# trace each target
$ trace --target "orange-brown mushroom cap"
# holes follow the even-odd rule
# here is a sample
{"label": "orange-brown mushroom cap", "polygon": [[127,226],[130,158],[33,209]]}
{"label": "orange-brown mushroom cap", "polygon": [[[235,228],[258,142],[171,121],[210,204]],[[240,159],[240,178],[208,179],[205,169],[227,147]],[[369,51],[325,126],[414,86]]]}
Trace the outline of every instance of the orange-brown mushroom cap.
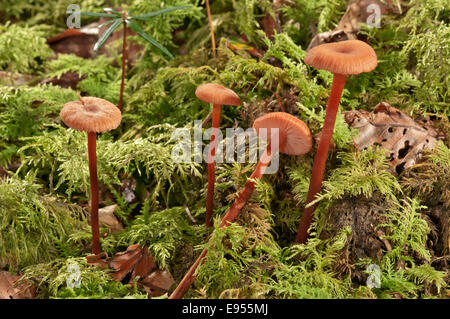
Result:
{"label": "orange-brown mushroom cap", "polygon": [[305,123],[291,114],[283,112],[271,112],[256,119],[253,124],[253,127],[258,135],[260,134],[260,129],[265,128],[267,129],[267,138],[269,143],[272,136],[272,128],[279,128],[279,151],[286,154],[293,155],[302,155],[308,153],[312,146],[312,137],[309,129]]}
{"label": "orange-brown mushroom cap", "polygon": [[115,105],[108,101],[97,97],[83,97],[82,101],[74,101],[66,103],[60,113],[60,117],[67,126],[82,131],[99,133],[111,130],[117,128],[121,121],[121,112]]}
{"label": "orange-brown mushroom cap", "polygon": [[334,43],[328,43],[317,46],[308,51],[305,57],[305,62],[315,68],[319,69],[323,69],[334,73],[346,75],[355,74],[359,74],[363,72],[371,72],[377,65],[377,57],[375,52],[371,46],[364,42],[359,40],[348,40]]}
{"label": "orange-brown mushroom cap", "polygon": [[219,84],[213,83],[201,84],[195,91],[196,97],[205,102],[210,103],[217,105],[226,105],[237,106],[241,104],[241,101],[239,97],[234,91],[223,86]]}

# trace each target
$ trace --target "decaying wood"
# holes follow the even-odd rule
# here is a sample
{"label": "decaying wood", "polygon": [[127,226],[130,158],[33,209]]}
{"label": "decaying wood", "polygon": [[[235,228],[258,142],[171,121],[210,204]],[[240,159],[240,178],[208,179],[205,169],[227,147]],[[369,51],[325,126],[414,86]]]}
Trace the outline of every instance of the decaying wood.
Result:
{"label": "decaying wood", "polygon": [[348,124],[359,131],[359,135],[354,144],[361,150],[371,147],[379,146],[387,151],[386,155],[389,159],[389,162],[393,173],[399,174],[406,168],[411,167],[421,160],[423,150],[433,148],[437,145],[437,141],[443,138],[442,134],[426,122],[416,122],[404,113],[385,102],[381,102],[375,108],[373,113],[363,110],[349,111],[345,112],[345,119]]}

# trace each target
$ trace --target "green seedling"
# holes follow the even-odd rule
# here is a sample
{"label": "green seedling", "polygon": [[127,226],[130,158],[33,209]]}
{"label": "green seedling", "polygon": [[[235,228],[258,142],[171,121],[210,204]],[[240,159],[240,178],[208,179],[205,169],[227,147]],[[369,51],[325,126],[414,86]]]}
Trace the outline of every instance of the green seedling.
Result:
{"label": "green seedling", "polygon": [[162,45],[145,32],[137,22],[138,21],[147,21],[158,15],[171,12],[177,10],[190,8],[192,6],[178,6],[163,9],[145,14],[133,15],[136,9],[132,9],[128,11],[119,12],[111,8],[104,8],[105,13],[81,12],[79,13],[84,16],[111,18],[109,20],[99,25],[99,29],[109,24],[109,27],[102,35],[94,45],[94,51],[99,50],[105,43],[115,30],[122,26],[123,26],[123,33],[122,68],[122,75],[118,108],[122,111],[124,85],[125,79],[125,71],[127,55],[126,36],[127,25],[141,37],[159,49],[172,60],[175,57]]}

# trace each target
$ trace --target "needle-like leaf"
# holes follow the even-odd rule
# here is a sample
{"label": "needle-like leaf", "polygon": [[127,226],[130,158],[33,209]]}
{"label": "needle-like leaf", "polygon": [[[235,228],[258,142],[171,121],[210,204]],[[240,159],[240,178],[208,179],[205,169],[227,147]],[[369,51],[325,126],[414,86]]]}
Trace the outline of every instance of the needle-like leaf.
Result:
{"label": "needle-like leaf", "polygon": [[179,6],[175,7],[167,8],[164,9],[153,12],[152,12],[145,14],[134,16],[135,19],[142,20],[149,20],[150,18],[155,16],[161,14],[177,10],[190,8],[193,6]]}
{"label": "needle-like leaf", "polygon": [[103,28],[103,27],[112,23],[117,20],[115,19],[111,19],[113,20],[109,20],[101,24],[97,27],[99,29]]}
{"label": "needle-like leaf", "polygon": [[143,31],[143,29],[136,23],[134,21],[126,20],[126,23],[139,35],[159,49],[172,59],[174,58],[172,54],[163,46]]}
{"label": "needle-like leaf", "polygon": [[102,13],[84,12],[80,12],[80,15],[84,16],[99,17],[110,17],[115,18],[120,17],[120,14],[108,13]]}
{"label": "needle-like leaf", "polygon": [[111,13],[118,15],[119,15],[121,14],[117,11],[111,8],[104,8],[104,11],[108,13],[110,12]]}
{"label": "needle-like leaf", "polygon": [[105,32],[100,38],[97,42],[94,47],[94,51],[96,51],[101,48],[108,38],[112,33],[116,29],[123,23],[123,19],[121,18],[117,18],[119,19],[115,19],[114,22]]}

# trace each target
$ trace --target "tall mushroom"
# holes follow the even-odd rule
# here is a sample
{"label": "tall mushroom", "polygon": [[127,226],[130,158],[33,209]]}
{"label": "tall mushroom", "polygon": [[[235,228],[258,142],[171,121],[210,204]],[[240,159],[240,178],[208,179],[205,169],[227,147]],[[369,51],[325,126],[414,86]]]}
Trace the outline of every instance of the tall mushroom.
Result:
{"label": "tall mushroom", "polygon": [[[358,74],[372,71],[377,65],[377,57],[375,51],[367,43],[357,40],[347,40],[342,42],[322,44],[311,49],[306,55],[305,62],[313,67],[326,70],[333,73],[333,80],[331,90],[320,139],[314,161],[310,183],[306,203],[306,205],[313,201],[320,191],[328,152],[334,128],[335,121],[343,89],[345,85],[347,75]],[[305,243],[308,236],[308,231],[316,205],[311,205],[305,209],[300,221],[296,238],[296,242],[301,243]]]}
{"label": "tall mushroom", "polygon": [[96,157],[96,134],[114,129],[118,127],[121,121],[121,112],[115,105],[106,100],[95,97],[80,97],[80,101],[74,101],[65,103],[60,113],[60,117],[66,125],[74,129],[87,132],[88,140],[88,152],[90,179],[91,201],[91,217],[92,239],[92,254],[97,255],[101,253],[99,230],[98,207],[99,196],[98,193],[98,185]]}
{"label": "tall mushroom", "polygon": [[[260,117],[254,121],[253,127],[258,135],[263,133],[260,129],[267,129],[267,135],[266,136],[268,144],[265,151],[259,160],[254,171],[251,175],[238,197],[225,214],[221,221],[219,228],[226,227],[234,221],[254,191],[255,185],[255,179],[260,179],[269,165],[273,156],[277,151],[292,155],[302,155],[308,153],[312,145],[312,139],[309,129],[304,122],[287,113],[281,112],[273,112]],[[205,248],[174,291],[168,299],[178,299],[182,297],[196,278],[195,272],[199,265],[203,262],[207,252]],[[272,138],[278,138],[278,148],[276,143],[272,143]],[[272,129],[278,129],[278,137],[276,132]]]}
{"label": "tall mushroom", "polygon": [[195,95],[202,101],[213,104],[212,117],[212,127],[209,152],[208,155],[208,185],[206,201],[206,219],[205,223],[207,227],[212,226],[212,217],[215,176],[215,152],[217,144],[217,137],[219,129],[221,106],[226,105],[237,106],[241,104],[241,101],[235,92],[219,84],[213,83],[207,83],[199,86],[196,90]]}

